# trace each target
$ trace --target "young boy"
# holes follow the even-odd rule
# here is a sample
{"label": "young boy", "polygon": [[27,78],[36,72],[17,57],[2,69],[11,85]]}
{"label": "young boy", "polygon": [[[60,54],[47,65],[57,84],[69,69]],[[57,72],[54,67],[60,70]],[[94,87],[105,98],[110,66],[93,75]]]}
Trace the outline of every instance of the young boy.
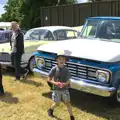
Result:
{"label": "young boy", "polygon": [[69,82],[70,76],[70,74],[67,68],[64,66],[67,60],[67,58],[65,54],[58,54],[56,58],[57,65],[50,70],[52,71],[50,71],[48,76],[49,76],[48,82],[52,84],[53,84],[53,89],[52,98],[55,103],[51,106],[52,107],[48,109],[48,114],[50,117],[54,117],[53,112],[56,107],[59,106],[61,100],[62,98],[62,100],[65,104],[67,107],[68,111],[70,115],[70,120],[75,120],[75,119],[72,112],[72,107],[70,103],[70,97],[69,88],[70,80]]}

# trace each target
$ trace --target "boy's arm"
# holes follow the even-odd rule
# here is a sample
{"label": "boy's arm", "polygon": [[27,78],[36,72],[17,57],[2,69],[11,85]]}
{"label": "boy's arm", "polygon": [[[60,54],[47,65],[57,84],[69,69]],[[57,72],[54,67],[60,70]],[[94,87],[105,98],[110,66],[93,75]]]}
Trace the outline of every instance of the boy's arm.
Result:
{"label": "boy's arm", "polygon": [[59,84],[59,82],[55,82],[50,76],[47,81],[48,82],[49,82],[54,85],[58,86]]}
{"label": "boy's arm", "polygon": [[70,81],[68,81],[64,83],[64,86],[68,86],[70,83]]}

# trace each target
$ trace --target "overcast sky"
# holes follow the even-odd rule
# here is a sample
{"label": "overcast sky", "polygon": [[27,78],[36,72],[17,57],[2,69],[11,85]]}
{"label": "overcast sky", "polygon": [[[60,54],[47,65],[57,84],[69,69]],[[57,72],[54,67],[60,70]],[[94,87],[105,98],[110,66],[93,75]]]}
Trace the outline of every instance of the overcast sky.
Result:
{"label": "overcast sky", "polygon": [[[3,6],[6,4],[7,0],[0,0],[0,15],[5,12]],[[86,2],[88,0],[78,0],[79,3]]]}

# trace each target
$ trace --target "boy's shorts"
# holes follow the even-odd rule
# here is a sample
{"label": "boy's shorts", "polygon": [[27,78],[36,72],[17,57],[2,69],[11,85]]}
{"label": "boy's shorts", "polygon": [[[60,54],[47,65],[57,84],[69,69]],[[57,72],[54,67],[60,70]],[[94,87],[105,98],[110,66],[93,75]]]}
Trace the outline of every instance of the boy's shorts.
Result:
{"label": "boy's shorts", "polygon": [[69,102],[70,102],[70,95],[69,90],[64,90],[60,91],[58,90],[54,90],[52,94],[52,99],[54,102],[59,103],[61,101],[66,102],[64,103]]}

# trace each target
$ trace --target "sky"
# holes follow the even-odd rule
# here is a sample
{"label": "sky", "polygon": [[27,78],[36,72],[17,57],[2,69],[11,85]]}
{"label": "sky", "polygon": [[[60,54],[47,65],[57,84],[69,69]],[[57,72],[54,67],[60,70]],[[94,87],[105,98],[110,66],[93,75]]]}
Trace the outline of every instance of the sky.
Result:
{"label": "sky", "polygon": [[[4,8],[5,3],[6,5],[7,0],[0,0],[0,15],[4,13],[5,12],[3,6]],[[78,0],[79,3],[82,3],[88,1],[86,0]]]}

